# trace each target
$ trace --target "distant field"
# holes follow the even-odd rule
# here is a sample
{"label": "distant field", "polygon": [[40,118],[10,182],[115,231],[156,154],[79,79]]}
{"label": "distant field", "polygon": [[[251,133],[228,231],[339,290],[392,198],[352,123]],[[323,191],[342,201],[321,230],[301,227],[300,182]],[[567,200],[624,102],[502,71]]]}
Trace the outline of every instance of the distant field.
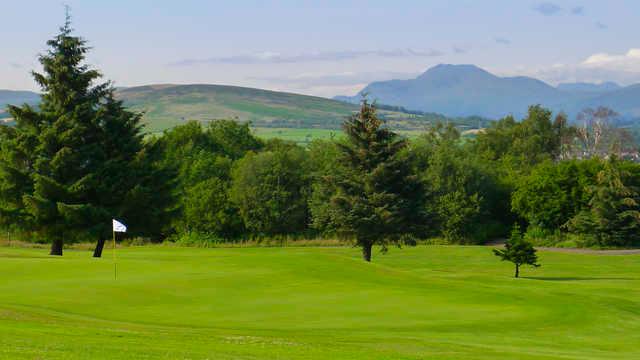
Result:
{"label": "distant field", "polygon": [[255,136],[265,139],[277,138],[302,144],[307,144],[314,140],[323,139],[328,139],[342,137],[343,135],[342,131],[338,130],[322,129],[307,129],[285,128],[262,128],[258,127],[253,129]]}
{"label": "distant field", "polygon": [[[309,144],[311,141],[321,139],[341,138],[345,135],[341,130],[321,129],[313,129],[281,128],[268,128],[254,127],[253,130],[254,134],[259,137],[265,139],[277,138],[295,142],[301,145]],[[418,130],[398,130],[397,132],[401,135],[410,138],[414,138],[419,136],[424,133],[424,131]],[[463,140],[471,138],[475,136],[475,133],[471,132],[464,132],[462,135]]]}
{"label": "distant field", "polygon": [[512,267],[496,259],[486,247],[420,246],[416,248],[391,249],[388,255],[375,254],[373,263],[364,263],[355,248],[262,248],[200,249],[161,247],[119,248],[118,252],[119,279],[114,281],[110,252],[102,259],[92,259],[88,251],[67,251],[63,258],[47,257],[44,249],[0,248],[0,359],[487,359],[640,359],[640,255],[618,256],[541,252],[542,268],[523,270],[524,279],[511,279]]}

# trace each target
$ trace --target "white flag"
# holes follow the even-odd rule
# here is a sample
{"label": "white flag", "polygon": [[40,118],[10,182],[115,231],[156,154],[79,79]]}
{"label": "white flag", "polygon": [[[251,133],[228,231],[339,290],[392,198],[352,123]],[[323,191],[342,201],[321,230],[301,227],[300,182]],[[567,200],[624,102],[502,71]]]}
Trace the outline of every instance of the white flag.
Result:
{"label": "white flag", "polygon": [[115,232],[119,232],[124,233],[127,231],[127,227],[125,225],[114,219],[112,220],[113,224],[113,231]]}

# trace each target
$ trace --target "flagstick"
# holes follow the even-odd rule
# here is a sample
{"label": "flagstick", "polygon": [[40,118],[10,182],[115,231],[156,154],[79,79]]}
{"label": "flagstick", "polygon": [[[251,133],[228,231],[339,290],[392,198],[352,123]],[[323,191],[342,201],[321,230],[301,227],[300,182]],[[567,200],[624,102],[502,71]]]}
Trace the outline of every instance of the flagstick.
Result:
{"label": "flagstick", "polygon": [[115,230],[112,231],[113,237],[113,252],[114,272],[114,279],[117,280],[117,272],[116,253],[116,239]]}

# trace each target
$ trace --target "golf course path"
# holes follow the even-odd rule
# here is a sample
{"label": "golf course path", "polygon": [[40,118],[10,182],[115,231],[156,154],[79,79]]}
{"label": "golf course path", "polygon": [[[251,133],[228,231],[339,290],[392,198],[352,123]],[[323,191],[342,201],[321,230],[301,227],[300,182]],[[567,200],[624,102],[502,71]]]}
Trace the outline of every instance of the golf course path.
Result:
{"label": "golf course path", "polygon": [[640,254],[640,249],[624,249],[602,250],[591,249],[575,248],[565,248],[543,247],[537,247],[535,248],[541,251],[550,251],[566,253],[592,254],[603,255],[635,255]]}
{"label": "golf course path", "polygon": [[[537,250],[544,251],[556,252],[565,253],[588,254],[601,255],[636,255],[640,254],[640,249],[599,249],[577,248],[569,248],[547,247],[536,247]],[[486,246],[493,247],[500,246],[504,246],[505,240],[498,240],[487,243]]]}

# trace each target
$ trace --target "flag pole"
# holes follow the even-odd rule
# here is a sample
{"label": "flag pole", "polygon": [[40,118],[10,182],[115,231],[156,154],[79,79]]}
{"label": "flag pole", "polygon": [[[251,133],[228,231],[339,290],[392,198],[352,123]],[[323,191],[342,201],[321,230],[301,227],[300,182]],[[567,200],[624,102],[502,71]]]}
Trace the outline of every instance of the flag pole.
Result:
{"label": "flag pole", "polygon": [[117,280],[117,272],[116,253],[116,240],[115,229],[112,230],[113,240],[113,249],[112,254],[113,252],[114,271],[114,279]]}

